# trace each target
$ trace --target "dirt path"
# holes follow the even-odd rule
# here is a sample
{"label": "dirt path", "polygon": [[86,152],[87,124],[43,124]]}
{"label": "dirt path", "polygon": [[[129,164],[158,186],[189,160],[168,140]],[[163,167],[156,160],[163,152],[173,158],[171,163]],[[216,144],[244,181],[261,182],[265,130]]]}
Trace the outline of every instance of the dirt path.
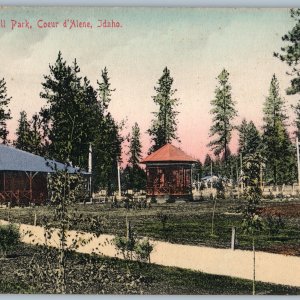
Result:
{"label": "dirt path", "polygon": [[[154,245],[154,249],[151,255],[151,262],[159,265],[179,267],[212,274],[224,275],[246,279],[252,279],[253,273],[253,255],[252,251],[235,250],[227,249],[220,249],[187,245],[174,244],[158,241],[151,241]],[[256,252],[256,280],[266,282],[300,287],[300,257],[275,254],[264,252]],[[117,252],[111,242],[115,236],[104,234],[97,238],[89,233],[69,231],[67,242],[70,246],[74,239],[83,241],[84,240],[93,239],[85,245],[80,245],[76,251],[83,253],[91,253],[93,252],[111,257],[118,257],[123,258]],[[32,244],[45,244],[44,231],[43,227],[21,224],[20,229],[22,237],[22,242]],[[57,231],[54,231],[51,241],[46,243],[50,246],[59,247]],[[0,221],[0,224],[6,224],[6,221]],[[27,233],[31,232],[31,236]]]}

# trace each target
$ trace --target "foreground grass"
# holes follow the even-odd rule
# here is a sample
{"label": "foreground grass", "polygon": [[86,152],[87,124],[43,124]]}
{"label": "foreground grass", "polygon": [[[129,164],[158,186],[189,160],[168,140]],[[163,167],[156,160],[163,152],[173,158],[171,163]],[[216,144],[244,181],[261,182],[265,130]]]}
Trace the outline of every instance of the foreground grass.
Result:
{"label": "foreground grass", "polygon": [[[239,201],[219,200],[217,202],[214,224],[214,229],[212,235],[212,210],[213,204],[210,200],[198,203],[179,203],[160,205],[154,205],[149,209],[127,210],[123,208],[112,209],[107,205],[78,205],[72,209],[85,216],[100,216],[103,220],[103,232],[112,234],[125,235],[125,220],[126,215],[131,222],[134,232],[141,236],[147,236],[154,239],[177,243],[226,248],[230,247],[232,227],[236,227],[237,237],[237,248],[242,249],[251,249],[251,239],[243,233],[241,228],[242,218],[241,212],[244,203]],[[257,235],[256,244],[257,250],[293,255],[300,255],[300,249],[299,245],[300,237],[300,218],[296,213],[292,213],[281,216],[285,226],[277,232],[272,232],[267,228]],[[0,209],[0,219],[9,219],[14,222],[33,224],[35,212],[37,216],[37,225],[42,225],[43,216],[46,216],[55,223],[52,208],[47,206],[43,207],[29,208]],[[287,202],[281,203],[282,209],[288,207],[291,211],[300,210],[299,202]],[[78,222],[75,228],[87,231],[91,230],[88,223],[82,222]],[[160,213],[166,215],[166,222],[164,225],[158,217]],[[262,205],[262,208],[272,207],[273,204],[267,202]]]}
{"label": "foreground grass", "polygon": [[[93,257],[93,264],[96,266],[92,273],[89,265],[91,256],[82,254],[73,253],[68,256],[68,274],[67,278],[68,286],[68,293],[105,294],[173,294],[202,295],[209,294],[220,295],[224,294],[233,295],[244,295],[251,294],[252,288],[252,281],[223,276],[213,275],[171,267],[166,267],[155,265],[140,263],[132,261],[127,262],[117,259]],[[49,284],[47,277],[39,278],[35,277],[30,281],[30,275],[33,271],[32,258],[39,251],[38,247],[21,244],[15,249],[14,254],[7,258],[1,260],[1,268],[0,273],[1,277],[0,288],[0,293],[47,293],[45,289]],[[269,284],[258,282],[256,288],[257,294],[270,295],[300,295],[300,288]],[[36,255],[40,268],[45,268],[44,257]],[[127,276],[130,272],[130,278],[135,278],[134,282]],[[48,293],[53,293],[50,289]]]}

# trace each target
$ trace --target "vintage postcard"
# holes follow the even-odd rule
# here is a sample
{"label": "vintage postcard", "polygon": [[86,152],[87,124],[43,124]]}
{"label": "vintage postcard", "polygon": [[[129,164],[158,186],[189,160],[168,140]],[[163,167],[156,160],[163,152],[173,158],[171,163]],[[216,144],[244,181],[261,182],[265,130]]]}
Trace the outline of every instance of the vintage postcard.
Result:
{"label": "vintage postcard", "polygon": [[0,294],[31,294],[254,295],[300,295],[300,173],[299,150],[300,126],[300,9],[158,8],[50,7],[1,7],[0,12],[0,202]]}

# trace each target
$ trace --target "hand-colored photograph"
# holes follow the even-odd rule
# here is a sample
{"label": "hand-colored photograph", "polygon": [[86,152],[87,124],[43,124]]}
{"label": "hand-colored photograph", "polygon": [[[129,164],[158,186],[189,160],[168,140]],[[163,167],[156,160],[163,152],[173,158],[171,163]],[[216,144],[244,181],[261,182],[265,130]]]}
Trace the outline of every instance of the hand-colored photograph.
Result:
{"label": "hand-colored photograph", "polygon": [[153,8],[64,7],[0,7],[0,205],[0,294],[212,295],[300,295],[300,9],[280,8]]}

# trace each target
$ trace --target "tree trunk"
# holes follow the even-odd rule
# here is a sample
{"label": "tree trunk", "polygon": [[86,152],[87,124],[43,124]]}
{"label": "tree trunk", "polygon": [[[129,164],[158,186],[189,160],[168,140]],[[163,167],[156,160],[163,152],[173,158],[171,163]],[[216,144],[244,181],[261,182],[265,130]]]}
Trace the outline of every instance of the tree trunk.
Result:
{"label": "tree trunk", "polygon": [[66,294],[66,283],[65,266],[65,252],[64,245],[61,244],[60,255],[59,259],[60,277],[60,290],[61,294]]}
{"label": "tree trunk", "polygon": [[277,167],[276,163],[275,163],[273,171],[274,180],[274,184],[276,188],[277,186]]}
{"label": "tree trunk", "polygon": [[216,202],[216,198],[215,196],[214,201],[213,211],[212,218],[211,233],[212,237],[214,234],[214,220],[215,212]]}
{"label": "tree trunk", "polygon": [[255,280],[256,272],[255,274],[256,269],[255,260],[255,239],[253,234],[252,238],[252,242],[253,254],[253,279],[252,294],[255,295]]}
{"label": "tree trunk", "polygon": [[65,262],[66,234],[66,230],[65,221],[67,217],[66,212],[66,202],[67,192],[68,178],[68,174],[65,174],[64,183],[63,194],[61,199],[60,218],[61,227],[60,232],[61,236],[60,237],[59,260],[60,277],[59,279],[60,291],[62,294],[66,294],[66,281],[65,266]]}

